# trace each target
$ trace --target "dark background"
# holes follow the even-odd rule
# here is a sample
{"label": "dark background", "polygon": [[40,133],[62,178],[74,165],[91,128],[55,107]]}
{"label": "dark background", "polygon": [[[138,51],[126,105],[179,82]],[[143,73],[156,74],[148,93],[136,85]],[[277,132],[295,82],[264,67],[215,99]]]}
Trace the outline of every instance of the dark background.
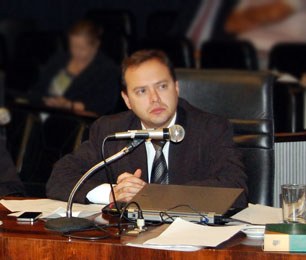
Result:
{"label": "dark background", "polygon": [[178,12],[179,16],[177,22],[177,29],[178,33],[184,33],[188,27],[200,1],[200,0],[123,0],[0,0],[0,21],[7,18],[32,19],[36,21],[40,30],[65,30],[75,21],[83,17],[89,9],[102,8],[106,10],[126,10],[131,12],[134,16],[136,20],[136,34],[140,37],[145,35],[146,19],[149,14],[162,10],[165,11],[173,11]]}

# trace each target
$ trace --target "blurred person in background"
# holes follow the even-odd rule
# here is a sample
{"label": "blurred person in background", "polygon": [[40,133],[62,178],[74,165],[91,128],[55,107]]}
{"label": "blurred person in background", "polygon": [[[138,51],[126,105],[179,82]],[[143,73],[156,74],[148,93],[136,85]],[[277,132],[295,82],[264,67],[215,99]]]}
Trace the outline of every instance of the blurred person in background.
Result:
{"label": "blurred person in background", "polygon": [[99,51],[102,30],[91,21],[81,20],[72,26],[68,33],[68,39],[69,53],[60,53],[54,56],[48,63],[43,71],[37,84],[31,92],[32,99],[36,100],[43,101],[46,106],[63,109],[71,110],[75,112],[82,111],[90,111],[101,115],[111,113],[115,110],[120,94],[120,70],[111,59]]}
{"label": "blurred person in background", "polygon": [[225,28],[228,33],[233,33],[240,39],[247,40],[254,44],[258,52],[261,66],[264,70],[267,66],[267,60],[269,52],[275,44],[283,42],[306,42],[306,32],[304,25],[306,22],[306,0],[259,0],[255,1],[251,0],[240,0],[228,17]]}

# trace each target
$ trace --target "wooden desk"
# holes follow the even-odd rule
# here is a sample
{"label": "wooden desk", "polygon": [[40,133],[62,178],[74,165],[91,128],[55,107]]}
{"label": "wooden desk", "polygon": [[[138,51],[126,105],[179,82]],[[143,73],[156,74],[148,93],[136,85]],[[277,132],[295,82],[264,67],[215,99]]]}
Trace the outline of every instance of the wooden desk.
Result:
{"label": "wooden desk", "polygon": [[205,249],[194,252],[181,252],[161,250],[136,248],[123,245],[123,242],[133,239],[133,237],[112,238],[98,241],[89,241],[66,238],[55,232],[48,231],[44,227],[44,222],[40,220],[33,224],[18,224],[15,218],[11,217],[7,217],[8,211],[0,204],[0,217],[3,223],[0,234],[0,259],[7,259],[82,259],[123,259],[127,260],[144,259],[214,259],[250,259],[254,260],[263,259],[273,259],[277,260],[286,259],[306,259],[306,254],[295,254],[283,253],[263,252],[261,246],[250,246],[244,244],[252,241],[245,238],[244,234],[240,233],[217,249]]}

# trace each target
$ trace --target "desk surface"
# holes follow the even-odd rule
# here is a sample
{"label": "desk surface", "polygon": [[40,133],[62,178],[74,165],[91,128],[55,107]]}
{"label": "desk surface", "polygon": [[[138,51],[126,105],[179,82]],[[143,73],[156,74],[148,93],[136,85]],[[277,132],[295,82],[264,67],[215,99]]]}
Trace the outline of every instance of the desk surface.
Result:
{"label": "desk surface", "polygon": [[228,241],[217,249],[204,249],[193,252],[182,252],[136,248],[123,245],[134,237],[111,238],[97,241],[90,241],[75,239],[70,239],[62,236],[58,233],[46,230],[44,227],[44,222],[40,220],[32,224],[18,224],[15,217],[7,217],[8,211],[0,204],[0,217],[4,224],[0,228],[0,241],[1,245],[0,250],[0,259],[123,259],[127,260],[132,259],[193,259],[250,259],[254,260],[263,259],[297,259],[306,258],[306,254],[295,254],[283,253],[263,252],[261,246],[256,246],[244,245],[254,241],[246,239],[244,234],[240,233]]}

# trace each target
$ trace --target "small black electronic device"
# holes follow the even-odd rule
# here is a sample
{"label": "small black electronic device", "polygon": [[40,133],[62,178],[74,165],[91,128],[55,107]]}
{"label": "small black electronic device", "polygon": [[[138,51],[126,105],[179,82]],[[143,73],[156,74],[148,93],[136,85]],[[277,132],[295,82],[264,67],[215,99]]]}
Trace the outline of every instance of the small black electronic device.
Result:
{"label": "small black electronic device", "polygon": [[18,218],[17,216],[17,221],[20,222],[33,222],[37,220],[42,214],[42,212],[26,212],[22,213]]}

